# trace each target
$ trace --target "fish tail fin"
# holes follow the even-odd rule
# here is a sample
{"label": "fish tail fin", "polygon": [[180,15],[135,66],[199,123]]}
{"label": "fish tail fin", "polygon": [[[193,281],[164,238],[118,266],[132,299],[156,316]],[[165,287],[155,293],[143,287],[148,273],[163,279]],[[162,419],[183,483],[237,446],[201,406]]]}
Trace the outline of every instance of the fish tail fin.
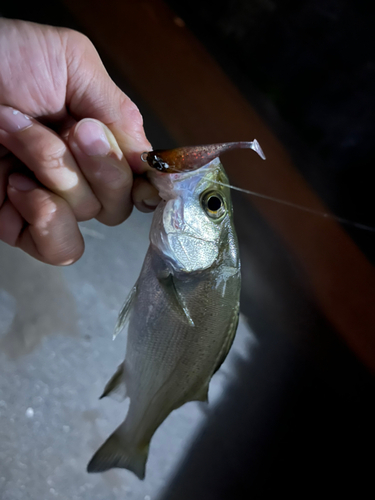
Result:
{"label": "fish tail fin", "polygon": [[149,446],[147,445],[141,448],[125,445],[118,428],[97,451],[92,458],[87,467],[88,473],[103,472],[113,468],[123,468],[132,471],[141,481],[145,476],[145,470]]}

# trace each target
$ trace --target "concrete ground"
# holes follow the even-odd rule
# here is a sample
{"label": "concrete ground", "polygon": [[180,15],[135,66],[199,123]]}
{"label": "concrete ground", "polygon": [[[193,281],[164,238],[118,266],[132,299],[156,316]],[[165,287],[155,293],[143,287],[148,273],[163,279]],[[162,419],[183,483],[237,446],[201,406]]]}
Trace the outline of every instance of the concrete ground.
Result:
{"label": "concrete ground", "polygon": [[221,396],[227,383],[232,378],[234,361],[248,351],[248,345],[255,340],[242,320],[234,346],[226,362],[214,377],[210,387],[210,406],[191,402],[173,413],[158,430],[151,445],[146,477],[142,483],[129,471],[110,471],[104,474],[90,475],[86,473],[86,465],[94,452],[124,418],[127,405],[109,399],[97,400],[105,384],[123,358],[126,341],[124,333],[112,342],[112,334],[118,311],[138,276],[147,247],[151,216],[134,211],[129,220],[118,228],[108,228],[94,221],[81,224],[86,244],[86,251],[82,259],[71,267],[57,268],[42,264],[15,249],[0,243],[0,500],[56,499],[61,500],[114,500],[126,498],[136,500],[154,500],[166,485],[186,453],[190,442]]}

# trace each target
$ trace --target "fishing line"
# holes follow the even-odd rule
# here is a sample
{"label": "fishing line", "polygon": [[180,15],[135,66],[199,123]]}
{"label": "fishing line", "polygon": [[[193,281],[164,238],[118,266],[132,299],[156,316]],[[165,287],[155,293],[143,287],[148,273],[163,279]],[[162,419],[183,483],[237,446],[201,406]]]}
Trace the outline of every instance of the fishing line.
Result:
{"label": "fishing line", "polygon": [[235,190],[257,197],[271,201],[281,204],[315,215],[325,218],[331,219],[343,224],[349,225],[360,229],[368,231],[375,232],[375,227],[368,226],[363,224],[346,219],[335,215],[306,207],[290,202],[270,196],[265,195],[261,194],[248,190],[244,189],[217,181],[210,180],[210,182]]}

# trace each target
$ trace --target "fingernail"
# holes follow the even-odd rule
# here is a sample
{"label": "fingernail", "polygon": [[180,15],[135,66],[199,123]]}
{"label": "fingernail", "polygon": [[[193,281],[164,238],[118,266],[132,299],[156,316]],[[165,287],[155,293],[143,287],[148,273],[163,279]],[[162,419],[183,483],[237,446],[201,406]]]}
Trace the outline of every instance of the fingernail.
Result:
{"label": "fingernail", "polygon": [[74,137],[77,144],[83,153],[89,156],[106,156],[111,150],[110,144],[107,138],[102,126],[94,121],[88,120],[78,124],[75,130]]}
{"label": "fingernail", "polygon": [[36,188],[38,185],[35,181],[23,175],[16,173],[9,176],[9,180],[8,181],[10,186],[16,190],[25,192],[30,191]]}
{"label": "fingernail", "polygon": [[32,125],[32,121],[28,116],[13,108],[6,106],[0,106],[0,128],[9,133],[12,133],[20,131],[29,127]]}
{"label": "fingernail", "polygon": [[148,207],[153,209],[154,208],[160,203],[161,199],[159,196],[156,196],[151,198],[145,199],[144,198],[143,203]]}

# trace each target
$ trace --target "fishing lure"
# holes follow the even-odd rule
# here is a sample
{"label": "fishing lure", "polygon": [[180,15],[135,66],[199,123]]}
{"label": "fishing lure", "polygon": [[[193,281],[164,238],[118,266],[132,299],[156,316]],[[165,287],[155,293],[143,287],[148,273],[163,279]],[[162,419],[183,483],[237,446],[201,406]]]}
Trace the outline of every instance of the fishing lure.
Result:
{"label": "fishing lure", "polygon": [[156,150],[146,153],[141,156],[143,161],[147,161],[150,166],[161,172],[176,173],[183,172],[194,171],[218,157],[223,153],[230,150],[246,148],[254,150],[264,161],[265,156],[256,138],[254,141],[246,142],[230,142],[198,146],[183,147],[167,150]]}

